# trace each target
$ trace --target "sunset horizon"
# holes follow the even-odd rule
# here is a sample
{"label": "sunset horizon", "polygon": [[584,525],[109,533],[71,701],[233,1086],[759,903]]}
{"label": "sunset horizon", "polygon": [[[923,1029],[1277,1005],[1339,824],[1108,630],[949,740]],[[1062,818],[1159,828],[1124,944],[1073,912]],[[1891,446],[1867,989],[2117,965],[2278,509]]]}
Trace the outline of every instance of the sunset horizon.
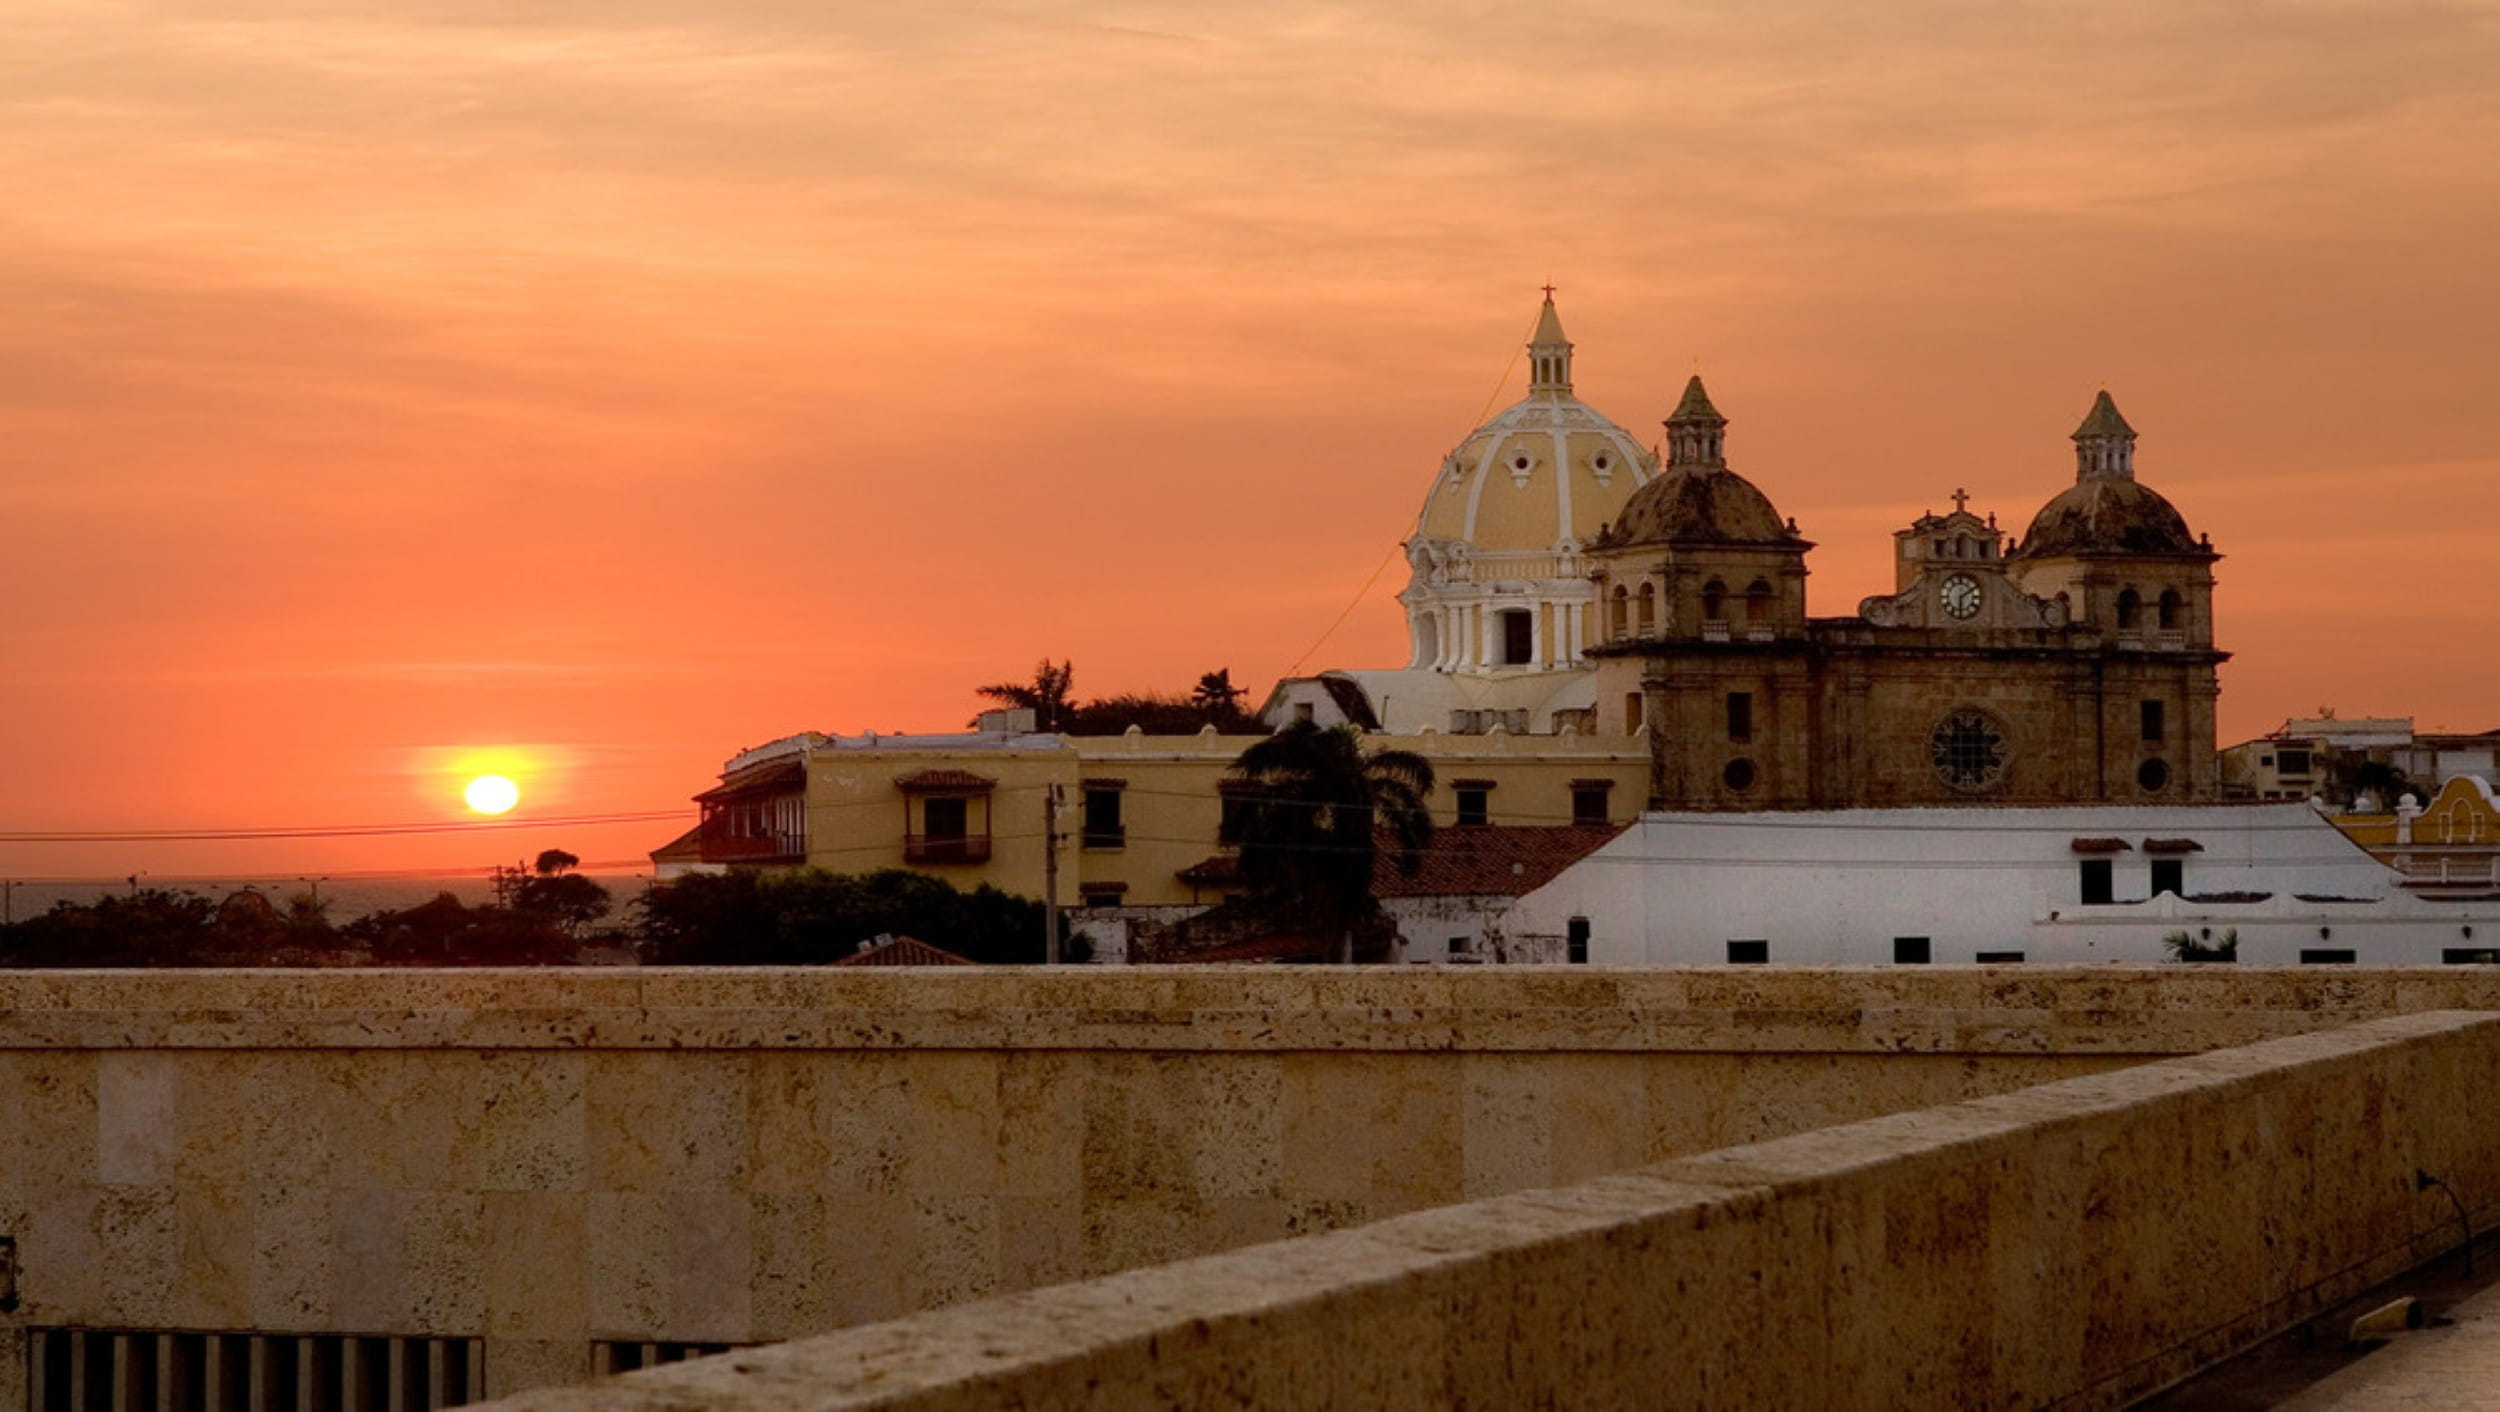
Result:
{"label": "sunset horizon", "polygon": [[[1533,17],[1293,5],[1219,16],[1146,3],[920,15],[558,6],[525,23],[470,5],[184,12],[42,0],[0,52],[0,169],[35,199],[0,217],[0,278],[23,313],[0,332],[0,541],[11,686],[0,701],[0,878],[100,879],[483,869],[549,847],[620,863],[669,841],[737,750],[799,731],[956,731],[981,708],[975,687],[1072,660],[1079,696],[1179,691],[1221,667],[1256,700],[1287,671],[1405,664],[1398,553],[1443,455],[1528,386],[1522,350],[1549,282],[1577,348],[1578,396],[1649,445],[1695,367],[1729,420],[1729,459],[1816,543],[1809,610],[1829,616],[1892,589],[1891,532],[1963,492],[2013,534],[2074,476],[2069,432],[2106,387],[2141,434],[2140,469],[2219,550],[2220,745],[2319,711],[2491,730],[2496,612],[2469,570],[2500,505],[2491,405],[2500,24],[2490,6],[2070,7],[2035,13],[1580,6]],[[513,780],[518,802],[483,830],[463,791],[485,774]]]}

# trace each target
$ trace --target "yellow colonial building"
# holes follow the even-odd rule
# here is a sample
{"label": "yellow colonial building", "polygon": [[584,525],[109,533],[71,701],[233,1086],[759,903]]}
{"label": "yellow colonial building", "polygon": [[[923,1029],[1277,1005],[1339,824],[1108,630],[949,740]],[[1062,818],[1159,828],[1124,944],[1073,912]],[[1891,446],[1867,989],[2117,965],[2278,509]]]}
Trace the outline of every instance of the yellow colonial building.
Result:
{"label": "yellow colonial building", "polygon": [[2391,811],[2332,815],[2332,821],[2351,838],[2404,876],[2406,888],[2428,895],[2500,895],[2500,803],[2491,784],[2479,775],[2461,774],[2450,778],[2426,804],[2406,794]]}
{"label": "yellow colonial building", "polygon": [[[729,761],[720,785],[698,797],[704,813],[697,840],[710,866],[817,867],[848,874],[903,867],[926,871],[969,889],[987,883],[1013,893],[1091,907],[1186,907],[1218,902],[1230,885],[1235,814],[1226,791],[1229,767],[1256,736],[1069,736],[1003,728],[934,735],[796,735],[749,750]],[[1423,733],[1372,738],[1373,748],[1414,750],[1432,762],[1440,784],[1431,799],[1437,825],[1614,825],[1637,813],[1648,774],[1648,749],[1637,737],[1584,737],[1568,731],[1540,739]]]}

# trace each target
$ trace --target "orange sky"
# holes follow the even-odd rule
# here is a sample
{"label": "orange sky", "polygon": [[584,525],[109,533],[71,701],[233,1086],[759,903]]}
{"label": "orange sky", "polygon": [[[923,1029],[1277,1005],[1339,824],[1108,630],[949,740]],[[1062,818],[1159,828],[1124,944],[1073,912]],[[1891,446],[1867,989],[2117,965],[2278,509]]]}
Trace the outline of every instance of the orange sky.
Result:
{"label": "orange sky", "polygon": [[[736,748],[792,731],[959,727],[975,684],[1073,656],[1081,693],[1181,687],[1219,665],[1260,691],[1317,637],[1408,524],[1438,460],[1473,424],[1553,277],[1590,402],[1647,438],[1697,357],[1731,426],[1730,458],[1815,540],[1811,610],[1839,614],[1888,584],[1889,530],[1963,486],[2015,527],[2073,474],[2067,435],[2104,381],[2142,434],[2138,468],[2220,547],[2226,741],[2324,704],[2459,729],[2500,726],[2488,553],[2499,518],[2500,12],[2486,4],[1690,5],[823,5],[785,0],[504,4],[143,4],[16,0],[0,54],[0,673],[0,832],[390,823],[458,816],[456,760],[492,748],[533,762],[522,817],[677,809]],[[594,860],[636,858],[674,829],[650,823],[412,839],[0,847],[0,876],[466,866],[559,844]],[[1392,665],[1404,655],[1395,566],[1312,665]]]}

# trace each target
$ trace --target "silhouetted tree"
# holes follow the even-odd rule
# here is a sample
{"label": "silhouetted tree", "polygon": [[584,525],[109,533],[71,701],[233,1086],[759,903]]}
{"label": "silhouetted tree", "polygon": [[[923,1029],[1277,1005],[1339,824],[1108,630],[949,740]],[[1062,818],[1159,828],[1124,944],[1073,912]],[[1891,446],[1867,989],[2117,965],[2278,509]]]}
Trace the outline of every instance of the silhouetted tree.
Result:
{"label": "silhouetted tree", "polygon": [[1384,837],[1394,849],[1400,872],[1414,873],[1433,829],[1426,801],[1435,784],[1430,762],[1409,751],[1365,752],[1358,729],[1296,722],[1244,750],[1231,770],[1247,794],[1239,864],[1253,903],[1348,939],[1340,959],[1350,959],[1352,928],[1379,911],[1372,885],[1379,845]]}
{"label": "silhouetted tree", "polygon": [[853,953],[861,943],[882,934],[909,935],[975,961],[993,964],[1038,964],[1043,958],[1043,904],[985,885],[968,894],[928,875],[897,869],[862,875],[841,875],[811,869],[788,873],[697,874],[653,884],[635,905],[653,960],[669,964],[825,964]]}
{"label": "silhouetted tree", "polygon": [[343,927],[340,934],[368,946],[376,962],[391,965],[438,966],[463,965],[554,965],[572,962],[578,946],[554,914],[501,905],[468,907],[447,890],[428,902],[408,908],[375,912]]}
{"label": "silhouetted tree", "polygon": [[1220,669],[1202,675],[1192,694],[1193,702],[1213,714],[1235,716],[1241,715],[1241,701],[1246,693],[1230,681],[1229,668]]}
{"label": "silhouetted tree", "polygon": [[581,862],[575,854],[559,849],[542,850],[526,874],[519,866],[496,870],[496,892],[500,904],[513,911],[552,920],[567,937],[578,937],[582,929],[609,912],[612,897],[604,886],[571,871]]}
{"label": "silhouetted tree", "polygon": [[1073,661],[1055,665],[1046,657],[1040,662],[1030,683],[1004,682],[977,687],[974,693],[1009,708],[1029,709],[1035,713],[1036,729],[1043,731],[1055,731],[1063,728],[1072,708]]}

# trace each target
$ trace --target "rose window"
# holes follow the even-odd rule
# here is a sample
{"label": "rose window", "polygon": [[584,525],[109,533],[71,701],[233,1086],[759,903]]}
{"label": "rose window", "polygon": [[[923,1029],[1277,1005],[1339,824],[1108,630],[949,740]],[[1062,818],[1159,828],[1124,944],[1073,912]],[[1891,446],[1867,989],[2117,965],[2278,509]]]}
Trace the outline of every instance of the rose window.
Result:
{"label": "rose window", "polygon": [[1948,715],[1936,728],[1931,737],[1931,761],[1939,777],[1951,788],[1969,793],[1990,789],[2002,780],[2006,761],[2006,742],[2002,730],[1989,716],[1977,710],[1959,710]]}

